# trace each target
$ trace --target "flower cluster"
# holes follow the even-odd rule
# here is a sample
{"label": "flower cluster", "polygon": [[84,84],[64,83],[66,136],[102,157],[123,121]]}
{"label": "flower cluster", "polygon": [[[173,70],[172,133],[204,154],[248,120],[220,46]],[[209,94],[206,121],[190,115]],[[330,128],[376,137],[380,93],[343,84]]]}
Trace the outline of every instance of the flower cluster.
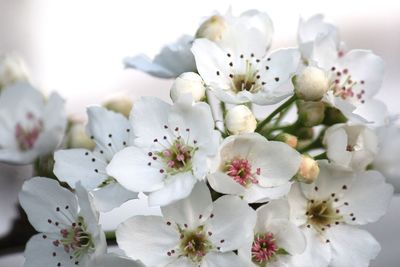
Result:
{"label": "flower cluster", "polygon": [[[51,164],[51,178],[35,177],[25,183],[20,194],[20,202],[31,223],[39,233],[26,244],[26,267],[53,266],[230,266],[320,267],[368,266],[381,250],[373,236],[358,226],[375,222],[385,214],[395,188],[400,190],[399,131],[383,103],[373,97],[381,87],[383,75],[383,59],[367,50],[347,50],[339,38],[338,29],[318,15],[300,21],[298,32],[298,47],[270,51],[273,32],[272,22],[266,13],[252,10],[238,16],[215,14],[202,23],[194,36],[182,36],[177,43],[166,46],[153,60],[143,55],[125,59],[126,67],[139,69],[160,78],[176,78],[171,88],[171,101],[167,102],[154,97],[141,97],[132,104],[122,101],[87,107],[88,122],[85,130],[82,125],[71,120],[65,140],[61,142],[67,121],[60,97],[53,95],[46,99],[25,80],[0,82],[7,84],[0,96],[0,160],[15,163],[32,163],[39,157],[55,151]],[[131,199],[137,198],[139,193],[146,196],[149,206],[161,207],[161,216],[137,215],[120,224],[115,233],[117,243],[124,255],[107,253],[106,239],[99,223],[99,213],[111,210]],[[273,105],[281,102],[274,111],[258,119],[253,112],[254,105]],[[297,110],[297,117],[291,119],[286,116],[293,109]]]}

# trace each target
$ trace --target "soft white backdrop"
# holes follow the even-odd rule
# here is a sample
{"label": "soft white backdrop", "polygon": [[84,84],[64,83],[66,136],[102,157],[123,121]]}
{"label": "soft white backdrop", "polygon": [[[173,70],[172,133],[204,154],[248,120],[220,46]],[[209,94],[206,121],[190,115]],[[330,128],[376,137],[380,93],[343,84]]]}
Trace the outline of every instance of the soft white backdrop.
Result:
{"label": "soft white backdrop", "polygon": [[[326,1],[288,1],[284,0],[240,1],[211,0],[193,1],[181,1],[83,0],[0,0],[0,50],[16,51],[24,57],[32,71],[32,75],[37,85],[47,92],[57,89],[67,100],[68,113],[84,116],[86,105],[99,103],[115,95],[127,95],[133,99],[143,95],[154,95],[167,99],[171,81],[157,79],[133,70],[124,70],[121,62],[123,57],[143,52],[153,56],[163,44],[173,41],[183,33],[193,34],[201,21],[215,11],[225,12],[230,5],[236,15],[247,9],[256,8],[268,12],[274,22],[275,30],[273,48],[295,45],[297,25],[300,16],[307,17],[316,13],[323,13],[331,21],[340,27],[341,36],[350,48],[361,48],[370,49],[383,57],[386,62],[386,74],[383,88],[378,97],[386,102],[393,113],[400,113],[399,99],[400,69],[400,1],[350,1],[346,0]],[[378,267],[400,267],[400,200],[397,196],[392,203],[389,213],[380,223],[368,227],[382,244],[383,250],[376,261],[372,265]],[[122,208],[104,216],[103,222],[107,229],[114,227],[111,220],[127,218],[138,212],[136,202],[130,202]],[[0,193],[2,219],[12,214],[11,206],[16,194],[5,193],[3,189]],[[20,266],[22,261],[20,257],[0,258],[0,266]],[[4,184],[10,173],[16,173],[16,170],[0,171],[0,185]],[[2,220],[0,226],[4,228],[8,225]],[[139,208],[145,204],[140,202]]]}

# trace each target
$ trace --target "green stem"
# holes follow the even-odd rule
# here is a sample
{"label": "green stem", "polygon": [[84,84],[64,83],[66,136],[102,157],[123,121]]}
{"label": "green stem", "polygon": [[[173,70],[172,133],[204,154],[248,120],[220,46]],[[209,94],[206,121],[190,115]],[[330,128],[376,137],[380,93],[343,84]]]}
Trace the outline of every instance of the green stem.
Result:
{"label": "green stem", "polygon": [[258,132],[260,132],[263,128],[266,125],[279,113],[281,112],[289,106],[297,99],[296,95],[294,95],[286,101],[280,106],[272,112],[269,116],[259,123],[255,131]]}
{"label": "green stem", "polygon": [[317,160],[327,159],[327,153],[325,152],[322,153],[313,157],[316,161]]}
{"label": "green stem", "polygon": [[298,150],[300,153],[304,153],[314,149],[322,148],[323,147],[322,140],[323,137],[325,132],[325,129],[323,129],[315,140],[306,146]]}
{"label": "green stem", "polygon": [[[274,125],[274,126],[278,126],[279,124],[283,119],[289,111],[291,106],[290,104],[289,106],[280,112],[277,119],[275,120]],[[291,104],[293,104],[292,102]]]}

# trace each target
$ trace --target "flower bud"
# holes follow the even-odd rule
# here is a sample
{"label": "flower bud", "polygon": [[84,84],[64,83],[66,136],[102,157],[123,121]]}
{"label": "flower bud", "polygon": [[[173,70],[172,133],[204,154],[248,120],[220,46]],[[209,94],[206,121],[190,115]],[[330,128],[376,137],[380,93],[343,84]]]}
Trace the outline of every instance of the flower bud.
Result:
{"label": "flower bud", "polygon": [[0,89],[7,86],[12,84],[18,81],[25,81],[29,80],[28,70],[25,64],[21,58],[15,55],[11,54],[6,54],[4,55],[0,55]]}
{"label": "flower bud", "polygon": [[275,139],[275,140],[283,142],[290,146],[290,147],[295,148],[297,147],[298,141],[297,137],[293,135],[286,133],[280,133]]}
{"label": "flower bud", "polygon": [[309,66],[302,70],[302,71],[295,79],[295,88],[297,96],[301,99],[308,101],[319,101],[324,96],[327,91],[329,87],[329,80],[327,74],[322,70],[316,67]]}
{"label": "flower bud", "polygon": [[301,127],[297,129],[296,130],[296,136],[297,136],[299,140],[306,140],[308,141],[314,137],[314,132],[313,128],[309,127]]}
{"label": "flower bud", "polygon": [[197,31],[195,35],[196,38],[206,38],[212,41],[217,41],[221,40],[222,36],[222,35],[226,29],[227,28],[225,20],[222,16],[216,15],[214,15],[201,24]]}
{"label": "flower bud", "polygon": [[68,132],[67,137],[67,147],[70,148],[85,148],[91,150],[95,147],[95,144],[89,137],[86,133],[84,124],[81,122],[71,122],[71,125]]}
{"label": "flower bud", "polygon": [[193,72],[186,72],[177,77],[171,88],[171,93],[170,91],[171,98],[174,102],[178,99],[180,95],[185,94],[191,93],[195,102],[202,100],[205,96],[205,92],[206,90],[203,79],[197,74]]}
{"label": "flower bud", "polygon": [[299,169],[296,178],[299,182],[301,182],[309,184],[314,182],[318,177],[320,171],[319,167],[318,162],[313,159],[313,158],[307,155],[302,155],[302,156]]}
{"label": "flower bud", "polygon": [[112,111],[117,112],[125,116],[125,117],[129,117],[129,115],[132,109],[132,105],[133,105],[131,100],[124,98],[118,98],[110,100],[103,104],[103,106],[107,109]]}
{"label": "flower bud", "polygon": [[247,106],[243,105],[239,105],[230,109],[227,113],[225,119],[226,126],[229,132],[233,134],[251,133],[252,132],[256,129],[257,123],[256,119],[252,112]]}
{"label": "flower bud", "polygon": [[312,127],[318,125],[322,123],[324,119],[325,104],[321,102],[298,100],[300,101],[297,101],[299,119],[302,125],[308,127]]}

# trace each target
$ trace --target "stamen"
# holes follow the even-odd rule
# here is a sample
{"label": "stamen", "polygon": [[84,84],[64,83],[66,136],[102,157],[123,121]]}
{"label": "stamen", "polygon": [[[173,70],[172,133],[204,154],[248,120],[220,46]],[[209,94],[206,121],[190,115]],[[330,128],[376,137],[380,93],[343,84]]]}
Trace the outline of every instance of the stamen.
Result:
{"label": "stamen", "polygon": [[260,175],[261,171],[260,167],[256,169],[256,173],[252,173],[252,165],[247,161],[249,160],[236,158],[231,161],[227,163],[226,164],[224,170],[225,173],[238,183],[245,187],[247,187],[251,185],[252,184],[257,184],[258,182],[257,178],[254,176],[259,175]]}

